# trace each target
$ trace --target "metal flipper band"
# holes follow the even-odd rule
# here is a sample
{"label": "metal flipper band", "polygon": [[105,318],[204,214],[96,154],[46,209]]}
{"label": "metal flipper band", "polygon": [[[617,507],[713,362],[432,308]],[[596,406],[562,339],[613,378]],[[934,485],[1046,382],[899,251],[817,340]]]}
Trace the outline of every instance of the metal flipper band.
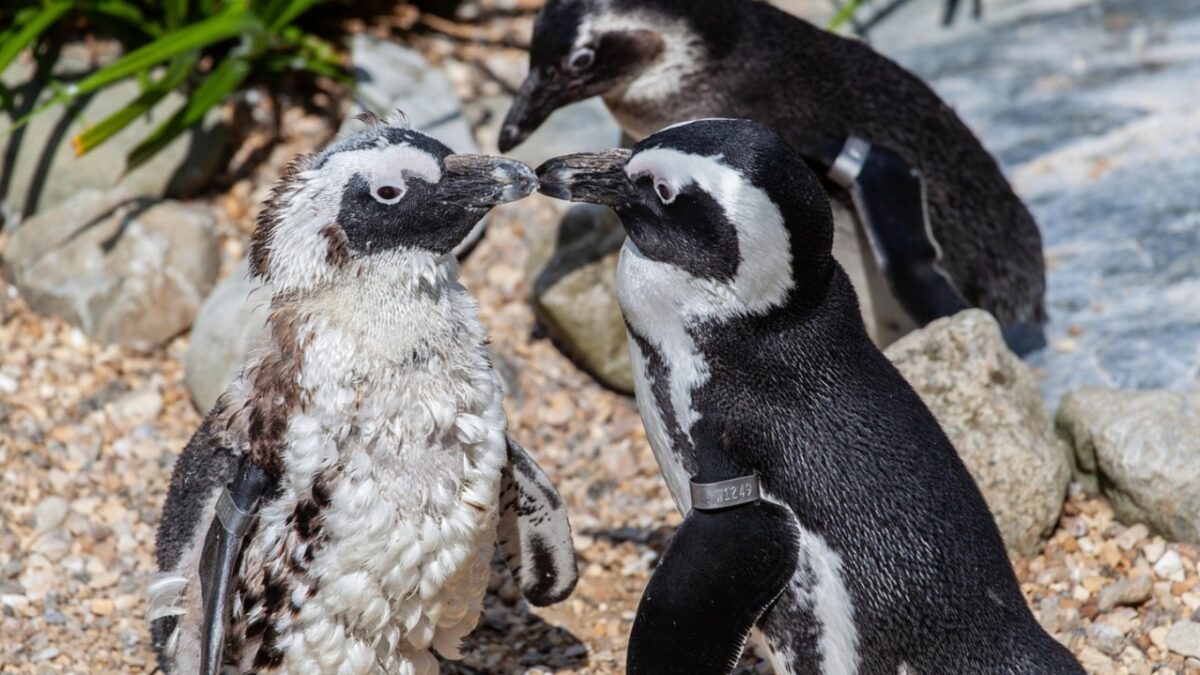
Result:
{"label": "metal flipper band", "polygon": [[864,139],[854,136],[849,136],[843,146],[841,151],[834,161],[828,173],[829,178],[839,185],[847,188],[856,181],[866,161],[872,146]]}
{"label": "metal flipper band", "polygon": [[757,475],[753,474],[732,479],[711,483],[690,482],[690,490],[693,508],[700,511],[725,509],[730,507],[757,502],[760,498],[760,487]]}
{"label": "metal flipper band", "polygon": [[227,486],[222,490],[215,508],[216,515],[225,531],[239,538],[245,533],[256,516],[255,513],[243,510],[235,502]]}

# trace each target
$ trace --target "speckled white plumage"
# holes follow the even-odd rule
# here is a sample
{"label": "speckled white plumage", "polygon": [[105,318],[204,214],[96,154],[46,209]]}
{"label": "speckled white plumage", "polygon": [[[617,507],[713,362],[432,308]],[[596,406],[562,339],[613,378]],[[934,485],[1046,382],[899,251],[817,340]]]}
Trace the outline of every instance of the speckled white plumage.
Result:
{"label": "speckled white plumage", "polygon": [[[276,298],[281,309],[294,302],[303,357],[297,382],[305,405],[287,421],[279,493],[260,510],[258,531],[244,546],[242,584],[250,593],[286,578],[287,600],[272,621],[275,646],[283,653],[278,672],[386,673],[436,673],[434,651],[454,659],[460,639],[474,628],[479,616],[494,542],[501,471],[506,462],[505,422],[499,383],[492,369],[474,301],[457,281],[454,259],[412,251],[391,251],[352,262],[356,283],[331,285],[305,294],[302,301]],[[319,535],[305,542],[293,522],[298,503],[309,496],[318,477],[328,482],[329,505],[321,511]],[[185,609],[177,630],[182,636],[200,633],[196,583],[187,585],[177,606]],[[197,638],[175,639],[174,672],[194,672],[199,655]],[[223,399],[227,408],[236,409],[257,394],[249,377],[254,360]],[[235,598],[233,626],[243,630],[268,611],[262,602],[246,608]],[[240,645],[241,671],[251,669],[259,646],[253,638]],[[196,555],[184,556],[179,576],[195,580]],[[278,349],[267,331],[255,357],[260,361]],[[298,572],[290,561],[311,558]]]}

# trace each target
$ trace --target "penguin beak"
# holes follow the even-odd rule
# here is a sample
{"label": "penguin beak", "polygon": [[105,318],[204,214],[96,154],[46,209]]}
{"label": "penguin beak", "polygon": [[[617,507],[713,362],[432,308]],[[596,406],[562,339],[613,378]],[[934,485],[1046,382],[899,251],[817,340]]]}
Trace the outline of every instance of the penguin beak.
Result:
{"label": "penguin beak", "polygon": [[632,150],[619,148],[595,153],[584,153],[567,155],[546,161],[536,170],[540,184],[539,191],[551,197],[574,202],[585,202],[605,205],[614,208],[625,206],[636,198],[634,185],[625,172],[625,167],[632,154]]}
{"label": "penguin beak", "polygon": [[458,204],[469,208],[484,209],[497,205],[518,200],[534,192],[538,187],[538,179],[530,167],[518,161],[492,156],[465,154],[454,154],[445,157],[442,176],[437,187],[438,197],[441,201]]}
{"label": "penguin beak", "polygon": [[550,78],[545,77],[537,69],[531,69],[515,97],[501,128],[498,144],[500,152],[507,152],[523,142],[558,108],[571,102],[567,89]]}

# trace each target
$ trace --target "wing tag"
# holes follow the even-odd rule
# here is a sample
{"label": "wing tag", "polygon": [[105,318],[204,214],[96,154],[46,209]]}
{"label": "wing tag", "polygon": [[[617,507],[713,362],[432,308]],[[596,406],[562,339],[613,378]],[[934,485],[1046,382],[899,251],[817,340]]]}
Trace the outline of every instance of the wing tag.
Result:
{"label": "wing tag", "polygon": [[693,508],[702,511],[718,510],[756,502],[760,499],[760,487],[757,475],[752,474],[736,478],[712,483],[698,483],[693,480],[690,484],[690,490]]}

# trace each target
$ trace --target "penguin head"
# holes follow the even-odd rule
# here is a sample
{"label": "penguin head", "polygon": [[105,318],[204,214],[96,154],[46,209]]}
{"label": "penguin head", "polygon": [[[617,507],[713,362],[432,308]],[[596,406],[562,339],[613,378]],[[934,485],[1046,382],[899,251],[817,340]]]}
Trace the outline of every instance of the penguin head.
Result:
{"label": "penguin head", "polygon": [[501,128],[499,147],[503,153],[521,143],[558,108],[589,97],[627,90],[640,82],[650,96],[666,96],[679,88],[680,79],[701,60],[708,42],[705,29],[713,12],[698,13],[688,6],[693,0],[547,0],[536,18],[530,50],[530,69]]}
{"label": "penguin head", "polygon": [[435,260],[447,256],[492,206],[522,198],[535,190],[538,182],[531,169],[520,162],[496,157],[456,154],[439,141],[408,127],[401,115],[385,120],[369,115],[360,117],[367,127],[336,142],[317,155],[302,155],[293,160],[260,213],[251,248],[251,272],[284,292],[310,290],[361,264],[371,264],[389,252],[412,252]]}
{"label": "penguin head", "polygon": [[[669,293],[700,313],[740,314],[761,313],[803,297],[821,297],[832,268],[833,225],[829,204],[816,176],[776,132],[749,120],[712,119],[688,122],[663,129],[640,142],[632,149],[572,155],[551,159],[537,169],[542,192],[556,198],[608,205],[620,216],[629,239],[625,254],[655,273],[643,276],[641,293]],[[670,289],[647,287],[671,283]]]}

